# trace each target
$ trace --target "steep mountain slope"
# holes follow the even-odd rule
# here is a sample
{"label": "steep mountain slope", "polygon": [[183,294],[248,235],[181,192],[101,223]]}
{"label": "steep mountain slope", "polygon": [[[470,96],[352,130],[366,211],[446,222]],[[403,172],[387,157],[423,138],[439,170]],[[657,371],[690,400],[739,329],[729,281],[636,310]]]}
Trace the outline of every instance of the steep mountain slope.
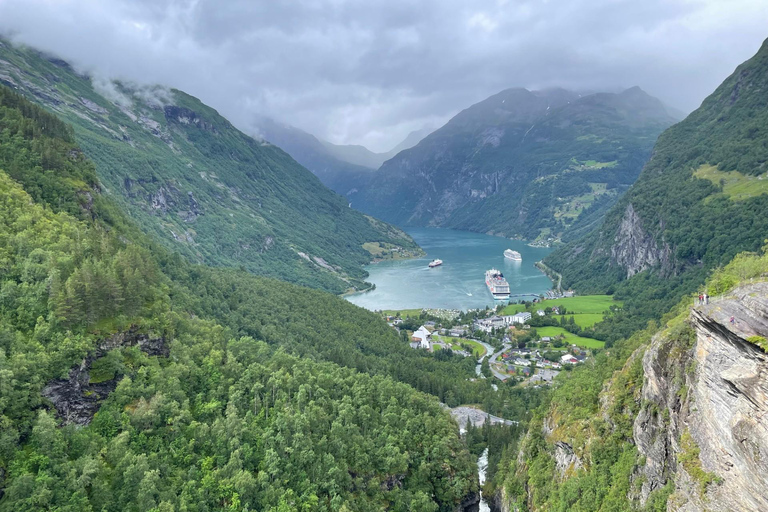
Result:
{"label": "steep mountain slope", "polygon": [[242,266],[250,271],[339,293],[351,288],[361,288],[366,275],[361,265],[371,260],[371,254],[362,247],[367,242],[379,242],[412,249],[416,246],[404,233],[349,209],[347,201],[326,189],[320,181],[279,148],[256,141],[240,132],[211,108],[183,92],[158,88],[139,88],[96,80],[80,75],[65,62],[0,42],[0,82],[27,96],[72,124],[78,141],[86,155],[94,161],[99,178],[106,189],[129,212],[141,228],[194,261],[217,265]]}
{"label": "steep mountain slope", "polygon": [[[421,359],[453,366],[432,356],[411,351],[379,317],[332,295],[230,269],[211,269],[191,264],[144,236],[95,181],[94,167],[75,144],[73,131],[54,116],[0,86],[0,302],[0,511],[33,510],[400,510],[460,511],[477,502],[475,467],[452,419],[436,400],[384,375],[368,375],[327,362],[306,347],[308,340],[330,352],[372,355],[378,347],[402,347],[407,367]],[[237,332],[240,323],[247,323],[260,341]],[[315,360],[285,353],[301,345]],[[238,312],[239,301],[247,302],[247,315]],[[217,322],[217,317],[235,327],[231,329]]]}
{"label": "steep mountain slope", "polygon": [[374,182],[353,200],[353,206],[400,225],[434,225],[536,239],[557,239],[567,227],[577,223],[585,211],[604,210],[636,179],[659,133],[675,121],[662,104],[636,87],[618,94],[599,93],[585,96],[559,89],[533,92],[523,89],[506,90],[464,110],[413,148],[400,153],[377,170]]}
{"label": "steep mountain slope", "polygon": [[768,43],[764,43],[756,55],[741,65],[685,120],[667,130],[660,136],[653,155],[635,184],[606,216],[602,226],[583,238],[551,254],[546,263],[563,274],[564,284],[581,290],[634,289],[658,286],[660,282],[672,280],[692,286],[701,281],[706,270],[727,263],[739,251],[759,249],[768,231],[768,167],[768,96]]}
{"label": "steep mountain slope", "polygon": [[[611,211],[600,230],[552,254],[547,263],[563,271],[564,280],[584,289],[612,289],[624,299],[625,309],[617,319],[629,326],[648,325],[597,356],[595,362],[577,369],[558,383],[547,406],[538,409],[519,454],[510,454],[496,483],[500,510],[672,510],[761,510],[765,508],[765,462],[768,452],[768,423],[765,412],[768,366],[768,285],[768,246],[763,245],[768,232],[766,170],[768,159],[768,99],[768,40],[753,58],[743,64],[689,117],[660,136],[654,154],[635,185]],[[696,288],[711,297],[704,305],[694,296]],[[623,329],[615,320],[609,326]],[[660,330],[655,323],[663,315]]]}
{"label": "steep mountain slope", "polygon": [[255,123],[259,137],[278,146],[289,154],[298,162],[318,177],[326,186],[349,199],[354,197],[357,191],[367,183],[374,169],[363,165],[351,163],[335,155],[328,147],[329,143],[319,140],[314,136],[297,128],[277,122],[268,118],[259,118]]}
{"label": "steep mountain slope", "polygon": [[665,316],[662,330],[653,326],[618,344],[609,354],[602,354],[593,365],[578,368],[554,390],[550,403],[535,415],[520,454],[509,455],[497,482],[499,509],[594,511],[599,510],[692,511],[749,511],[766,509],[766,455],[768,451],[768,421],[766,417],[766,389],[768,385],[768,284],[764,281],[768,268],[768,254],[743,253],[708,282],[706,290],[712,296],[708,304],[689,305],[696,300],[690,295]]}

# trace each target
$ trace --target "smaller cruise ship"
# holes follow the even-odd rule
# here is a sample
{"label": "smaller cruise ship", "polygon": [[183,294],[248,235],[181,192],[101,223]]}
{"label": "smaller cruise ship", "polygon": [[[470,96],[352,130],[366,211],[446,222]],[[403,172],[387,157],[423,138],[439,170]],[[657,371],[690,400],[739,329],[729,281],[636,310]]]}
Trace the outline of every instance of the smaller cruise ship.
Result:
{"label": "smaller cruise ship", "polygon": [[427,267],[431,268],[437,267],[443,264],[443,261],[439,259],[435,259],[429,263]]}
{"label": "smaller cruise ship", "polygon": [[516,251],[510,249],[508,249],[504,251],[504,257],[513,261],[522,261],[522,257],[520,253]]}

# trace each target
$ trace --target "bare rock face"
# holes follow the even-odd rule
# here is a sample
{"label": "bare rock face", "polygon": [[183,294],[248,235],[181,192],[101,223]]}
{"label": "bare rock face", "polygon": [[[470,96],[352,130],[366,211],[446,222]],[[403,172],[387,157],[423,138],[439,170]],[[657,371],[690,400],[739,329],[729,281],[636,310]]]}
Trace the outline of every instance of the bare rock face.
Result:
{"label": "bare rock face", "polygon": [[117,387],[117,379],[95,384],[90,384],[88,371],[92,361],[86,358],[80,365],[70,370],[68,379],[61,379],[50,382],[41,393],[52,402],[63,424],[88,425],[98,410],[102,401]]}
{"label": "bare rock face", "polygon": [[165,186],[160,186],[156,192],[150,195],[150,206],[153,210],[165,213],[170,209],[175,206],[176,202],[174,192]]}
{"label": "bare rock face", "polygon": [[206,121],[194,111],[187,108],[172,105],[164,106],[164,114],[167,121],[185,125],[194,125],[201,129],[214,133],[218,133],[218,131],[212,123]]}
{"label": "bare rock face", "polygon": [[99,383],[90,383],[90,377],[89,372],[93,363],[111,350],[131,346],[138,346],[141,350],[149,355],[167,357],[170,353],[164,337],[152,337],[147,334],[139,333],[134,329],[127,332],[118,333],[103,340],[94,352],[87,357],[77,366],[71,369],[67,379],[58,379],[51,382],[43,389],[42,394],[52,402],[63,424],[86,425],[90,423],[101,404],[116,387],[121,376]]}
{"label": "bare rock face", "polygon": [[480,500],[480,494],[473,492],[466,496],[457,509],[456,507],[456,512],[479,512]]}
{"label": "bare rock face", "polygon": [[[752,336],[768,336],[768,282],[739,288],[728,297],[693,309],[689,320],[695,336],[690,348],[659,336],[653,343],[643,361],[646,378],[643,389],[643,399],[646,405],[635,420],[634,437],[639,450],[647,459],[641,472],[646,478],[640,498],[643,503],[650,492],[662,486],[670,479],[674,479],[675,491],[669,503],[669,509],[690,511],[707,510],[749,511],[768,510],[768,362],[768,355],[747,339]],[[685,435],[692,439],[700,454],[693,463],[701,469],[698,479],[691,470],[690,449],[681,439]],[[706,475],[710,485],[702,485],[701,473]],[[682,463],[686,450],[688,463]]]}
{"label": "bare rock face", "polygon": [[492,512],[512,512],[511,501],[507,494],[506,489],[503,485],[500,490],[496,494],[490,504],[490,508]]}
{"label": "bare rock face", "polygon": [[629,204],[622,219],[611,249],[611,262],[625,269],[628,278],[649,268],[661,265],[662,270],[669,269],[671,250],[665,242],[660,249],[655,239],[644,230],[641,219],[631,204]]}
{"label": "bare rock face", "polygon": [[583,465],[578,456],[576,456],[571,445],[562,441],[555,442],[555,453],[556,469],[562,478],[569,472],[584,468]]}

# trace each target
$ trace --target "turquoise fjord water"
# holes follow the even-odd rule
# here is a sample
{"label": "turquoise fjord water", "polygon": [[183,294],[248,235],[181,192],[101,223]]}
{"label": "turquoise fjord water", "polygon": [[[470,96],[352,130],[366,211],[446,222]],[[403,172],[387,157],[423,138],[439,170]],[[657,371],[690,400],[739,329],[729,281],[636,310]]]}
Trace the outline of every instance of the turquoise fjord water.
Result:
{"label": "turquoise fjord water", "polygon": [[[494,302],[485,284],[485,271],[493,267],[502,271],[510,285],[511,294],[543,293],[551,288],[552,282],[533,265],[550,253],[551,249],[530,247],[523,242],[475,233],[438,228],[416,228],[406,230],[426,252],[426,257],[413,260],[380,262],[366,267],[371,276],[366,280],[376,285],[376,290],[346,296],[348,301],[371,310],[389,309],[434,308],[459,309],[464,310],[492,306]],[[523,262],[513,262],[503,257],[503,251],[508,248],[521,252]],[[430,269],[427,263],[436,258],[443,259],[443,266]]]}

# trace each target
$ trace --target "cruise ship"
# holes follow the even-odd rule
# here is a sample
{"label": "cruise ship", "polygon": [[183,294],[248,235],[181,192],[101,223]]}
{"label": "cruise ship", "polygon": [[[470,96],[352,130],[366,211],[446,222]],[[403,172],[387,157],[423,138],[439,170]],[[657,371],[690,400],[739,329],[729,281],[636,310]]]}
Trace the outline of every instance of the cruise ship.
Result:
{"label": "cruise ship", "polygon": [[522,258],[520,253],[516,251],[510,249],[506,249],[504,253],[505,258],[515,261],[522,261]]}
{"label": "cruise ship", "polygon": [[433,268],[439,266],[443,264],[443,261],[439,259],[434,259],[433,261],[428,264],[429,269],[430,268]]}
{"label": "cruise ship", "polygon": [[496,269],[491,269],[485,272],[486,284],[494,299],[497,300],[505,300],[509,299],[510,293],[509,285],[501,272]]}

